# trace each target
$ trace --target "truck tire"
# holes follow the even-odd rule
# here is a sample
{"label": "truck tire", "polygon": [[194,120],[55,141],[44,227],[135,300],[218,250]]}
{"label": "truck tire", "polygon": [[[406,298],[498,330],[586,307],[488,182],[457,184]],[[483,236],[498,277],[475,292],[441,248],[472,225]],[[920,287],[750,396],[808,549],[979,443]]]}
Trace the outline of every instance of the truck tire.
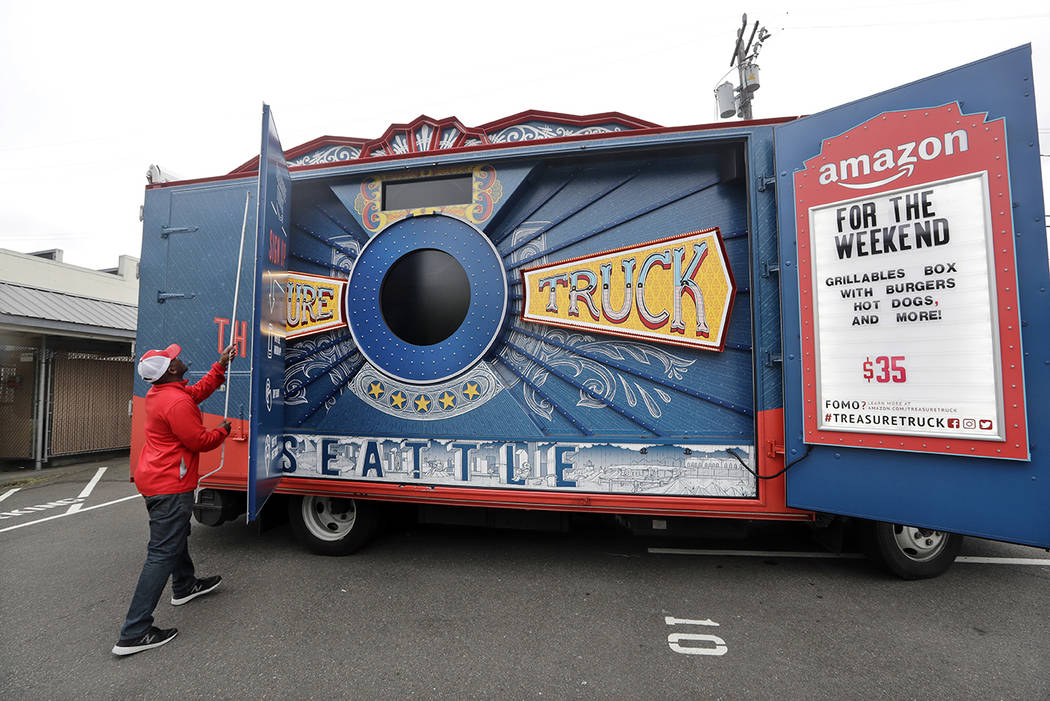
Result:
{"label": "truck tire", "polygon": [[288,499],[288,512],[290,524],[297,541],[313,553],[332,556],[350,554],[366,544],[374,534],[379,520],[379,506],[374,502],[348,498],[308,495],[304,496],[293,496]]}
{"label": "truck tire", "polygon": [[890,572],[905,580],[912,580],[936,577],[944,573],[955,560],[961,547],[963,536],[953,533],[877,521],[863,521],[865,550],[868,557]]}

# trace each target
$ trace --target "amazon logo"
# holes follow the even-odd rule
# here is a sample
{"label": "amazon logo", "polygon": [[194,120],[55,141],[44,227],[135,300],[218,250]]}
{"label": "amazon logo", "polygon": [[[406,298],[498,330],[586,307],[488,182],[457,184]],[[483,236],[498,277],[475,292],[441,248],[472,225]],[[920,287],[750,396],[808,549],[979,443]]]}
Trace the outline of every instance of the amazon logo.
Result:
{"label": "amazon logo", "polygon": [[951,156],[957,153],[966,152],[969,148],[967,131],[962,128],[939,136],[931,136],[918,141],[912,141],[892,147],[881,148],[869,154],[858,155],[820,165],[817,182],[822,185],[837,184],[843,187],[860,190],[880,187],[903,177],[911,176],[918,161],[931,161],[943,156]]}

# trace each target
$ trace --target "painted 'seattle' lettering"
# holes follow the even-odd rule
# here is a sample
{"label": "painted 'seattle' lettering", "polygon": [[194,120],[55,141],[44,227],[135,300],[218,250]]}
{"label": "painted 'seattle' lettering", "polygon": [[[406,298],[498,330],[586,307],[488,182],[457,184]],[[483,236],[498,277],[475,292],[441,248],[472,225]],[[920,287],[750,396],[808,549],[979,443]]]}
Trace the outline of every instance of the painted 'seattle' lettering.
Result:
{"label": "painted 'seattle' lettering", "polygon": [[[408,465],[412,479],[420,479],[424,470],[430,471],[434,466],[424,466],[422,451],[440,444],[427,440],[402,442],[400,446],[383,448],[380,440],[350,441],[324,437],[317,442],[316,453],[320,474],[326,477],[354,477],[384,479],[386,471],[398,472]],[[528,470],[528,452],[526,443],[512,442],[499,446],[505,451],[506,461],[502,478],[508,485],[524,485]],[[462,482],[471,482],[473,452],[482,447],[482,443],[452,442],[445,446],[455,479]],[[575,464],[570,459],[578,450],[576,446],[552,445],[550,449],[550,465],[555,476],[554,487],[576,488],[576,481],[570,477]],[[300,438],[293,435],[285,435],[280,444],[280,470],[287,475],[299,472]]]}

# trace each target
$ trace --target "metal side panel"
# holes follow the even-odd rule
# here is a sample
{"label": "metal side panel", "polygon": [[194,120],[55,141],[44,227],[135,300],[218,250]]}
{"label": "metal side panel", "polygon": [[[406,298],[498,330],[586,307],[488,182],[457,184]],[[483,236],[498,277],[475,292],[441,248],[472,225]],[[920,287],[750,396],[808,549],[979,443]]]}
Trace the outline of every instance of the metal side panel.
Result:
{"label": "metal side panel", "polygon": [[775,128],[782,280],[787,486],[789,506],[1046,546],[1050,544],[1050,457],[1045,439],[1050,433],[1050,416],[1044,398],[1050,390],[1050,317],[1047,253],[1030,48],[1025,46]]}
{"label": "metal side panel", "polygon": [[[182,348],[182,359],[190,366],[185,378],[191,383],[198,381],[217,359],[230,335],[231,317],[236,316],[236,334],[242,348],[228,370],[226,383],[201,404],[206,426],[213,427],[223,415],[229,391],[229,417],[234,426],[234,438],[245,432],[248,405],[250,373],[246,359],[251,352],[252,338],[247,331],[252,305],[250,281],[255,264],[247,256],[238,272],[238,252],[247,196],[256,197],[254,180],[239,180],[148,189],[145,200],[136,346],[136,355],[177,342]],[[131,460],[136,462],[143,443],[144,416],[140,404],[150,386],[135,373]],[[202,476],[220,464],[220,450],[202,454],[200,468]],[[235,315],[233,303],[234,289],[239,275],[247,293],[240,296]],[[234,467],[228,458],[224,464],[224,471],[243,471],[243,465]],[[255,208],[248,212],[248,227],[254,229]]]}
{"label": "metal side panel", "polygon": [[268,105],[263,104],[260,166],[258,176],[258,209],[254,241],[254,306],[250,329],[254,340],[251,358],[251,382],[247,521],[253,521],[277,486],[281,476],[280,453],[284,422],[284,324],[287,299],[287,265],[291,203],[291,182],[276,128]]}

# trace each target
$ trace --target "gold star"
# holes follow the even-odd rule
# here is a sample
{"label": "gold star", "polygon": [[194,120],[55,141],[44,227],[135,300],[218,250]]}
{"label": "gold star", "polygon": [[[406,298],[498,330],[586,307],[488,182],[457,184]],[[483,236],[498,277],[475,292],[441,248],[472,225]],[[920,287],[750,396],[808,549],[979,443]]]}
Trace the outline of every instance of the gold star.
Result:
{"label": "gold star", "polygon": [[420,413],[425,413],[429,411],[431,400],[425,395],[419,395],[415,400],[416,410]]}
{"label": "gold star", "polygon": [[397,408],[403,408],[406,401],[407,401],[407,397],[399,391],[396,391],[391,397],[391,405]]}
{"label": "gold star", "polygon": [[464,393],[468,398],[472,400],[479,396],[480,394],[477,383],[473,383],[467,382],[465,388]]}
{"label": "gold star", "polygon": [[450,393],[446,391],[440,398],[441,403],[443,409],[447,409],[455,407],[455,396]]}
{"label": "gold star", "polygon": [[371,383],[370,388],[368,394],[372,396],[376,399],[380,398],[384,392],[384,388],[380,382]]}

